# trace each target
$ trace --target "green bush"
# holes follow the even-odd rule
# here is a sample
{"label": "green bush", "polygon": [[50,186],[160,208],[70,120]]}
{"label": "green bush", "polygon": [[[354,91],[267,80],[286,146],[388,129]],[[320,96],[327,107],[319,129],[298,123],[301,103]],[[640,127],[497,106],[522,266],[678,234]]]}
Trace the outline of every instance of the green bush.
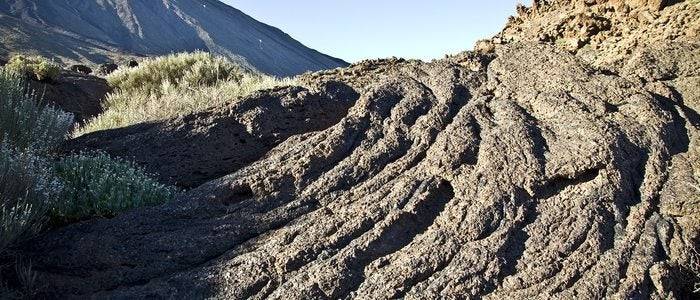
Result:
{"label": "green bush", "polygon": [[120,69],[109,76],[108,81],[116,90],[108,96],[103,105],[104,113],[90,121],[76,132],[76,136],[96,131],[122,127],[145,122],[151,122],[185,115],[204,110],[210,107],[235,100],[248,95],[258,90],[294,84],[294,80],[280,79],[243,69],[223,58],[200,52],[185,54],[178,54],[147,60],[141,63],[137,67]]}
{"label": "green bush", "polygon": [[13,148],[20,150],[30,150],[45,153],[53,149],[66,138],[73,124],[73,116],[41,103],[41,99],[35,95],[27,92],[25,80],[0,67],[0,141],[8,144]]}
{"label": "green bush", "polygon": [[159,183],[148,176],[144,170],[133,163],[120,159],[114,159],[103,153],[98,152],[90,154],[79,154],[63,158],[55,165],[55,173],[64,185],[60,203],[52,209],[52,218],[64,221],[74,221],[96,216],[107,217],[114,216],[119,213],[137,207],[152,206],[164,203],[172,198],[176,191],[172,188]]}
{"label": "green bush", "polygon": [[29,237],[38,232],[44,223],[48,209],[56,203],[57,197],[61,190],[61,185],[52,175],[46,161],[28,152],[21,153],[10,149],[6,144],[0,144],[0,255],[4,252],[8,247]]}
{"label": "green bush", "polygon": [[53,81],[57,79],[60,74],[61,67],[41,56],[36,56],[14,55],[4,67],[9,70],[18,74],[23,75],[42,81]]}

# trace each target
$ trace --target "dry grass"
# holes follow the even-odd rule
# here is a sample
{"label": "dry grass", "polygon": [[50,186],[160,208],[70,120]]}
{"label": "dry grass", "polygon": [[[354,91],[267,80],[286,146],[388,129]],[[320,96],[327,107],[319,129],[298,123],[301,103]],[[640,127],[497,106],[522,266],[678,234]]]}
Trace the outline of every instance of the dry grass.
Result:
{"label": "dry grass", "polygon": [[201,52],[187,54],[178,54],[147,60],[135,68],[121,69],[109,76],[108,80],[115,89],[108,97],[104,105],[105,112],[76,131],[75,136],[97,131],[123,127],[140,123],[156,121],[186,115],[241,98],[259,90],[294,84],[292,79],[280,79],[243,69],[225,59]]}
{"label": "dry grass", "polygon": [[60,74],[61,68],[56,64],[41,56],[36,56],[14,55],[9,61],[5,67],[8,70],[20,75],[25,75],[28,77],[41,81],[54,81]]}

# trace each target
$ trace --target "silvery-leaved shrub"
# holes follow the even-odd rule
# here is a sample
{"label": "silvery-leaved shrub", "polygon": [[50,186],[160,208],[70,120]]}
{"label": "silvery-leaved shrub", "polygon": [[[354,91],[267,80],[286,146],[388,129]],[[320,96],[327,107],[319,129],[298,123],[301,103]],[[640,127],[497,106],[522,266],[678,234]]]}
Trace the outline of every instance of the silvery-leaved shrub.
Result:
{"label": "silvery-leaved shrub", "polygon": [[50,166],[46,160],[28,151],[19,152],[12,149],[5,143],[0,143],[0,255],[9,247],[30,237],[37,233],[45,223],[48,210],[57,202],[57,198],[61,191],[62,187],[61,183],[52,175]]}
{"label": "silvery-leaved shrub", "polygon": [[54,204],[61,188],[60,184],[53,176],[48,162],[44,157],[63,141],[71,128],[73,120],[71,115],[41,104],[40,99],[28,92],[24,79],[0,67],[0,252],[36,233],[44,224],[47,210]]}
{"label": "silvery-leaved shrub", "polygon": [[69,114],[42,103],[42,99],[33,92],[28,90],[25,80],[3,67],[0,71],[0,142],[4,142],[11,147],[22,151],[30,149],[38,153],[47,153],[64,141],[73,125],[73,116]]}
{"label": "silvery-leaved shrub", "polygon": [[123,211],[139,207],[153,206],[164,203],[172,198],[176,192],[174,188],[162,184],[153,179],[140,167],[131,162],[117,158],[112,158],[103,152],[83,153],[62,158],[55,166],[55,173],[64,185],[60,203],[52,209],[52,218],[66,222],[75,221],[92,217],[112,217]]}

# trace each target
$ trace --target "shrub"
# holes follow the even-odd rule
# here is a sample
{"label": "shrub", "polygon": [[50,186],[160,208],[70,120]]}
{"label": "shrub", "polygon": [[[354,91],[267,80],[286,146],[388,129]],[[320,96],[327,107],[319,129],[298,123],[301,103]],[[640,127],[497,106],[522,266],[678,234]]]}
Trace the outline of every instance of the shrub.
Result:
{"label": "shrub", "polygon": [[23,79],[2,68],[0,74],[0,253],[9,246],[31,235],[40,229],[45,218],[46,211],[54,202],[60,186],[50,173],[46,162],[40,157],[51,150],[66,137],[72,123],[72,116],[47,106],[41,105],[39,98],[27,92],[26,85]]}
{"label": "shrub", "polygon": [[159,183],[149,177],[144,170],[133,163],[120,159],[112,159],[106,154],[98,152],[90,154],[84,153],[63,158],[55,165],[55,173],[64,185],[60,203],[52,209],[52,219],[64,221],[74,221],[96,216],[105,217],[110,217],[127,210],[138,207],[151,206],[163,203],[173,197],[176,191],[172,188]]}
{"label": "shrub", "polygon": [[60,66],[40,56],[35,56],[15,55],[10,59],[5,68],[20,75],[24,75],[42,81],[53,81],[58,78],[61,70]]}
{"label": "shrub", "polygon": [[108,96],[104,104],[104,113],[86,124],[75,133],[76,136],[96,131],[122,127],[145,122],[151,122],[190,114],[246,96],[258,90],[293,84],[293,79],[280,79],[249,71],[235,65],[223,58],[213,56],[206,53],[198,52],[190,54],[178,54],[144,61],[138,67],[119,70],[108,77],[109,82],[117,90]]}
{"label": "shrub", "polygon": [[0,69],[0,141],[8,144],[13,148],[20,150],[29,150],[44,153],[51,150],[65,139],[73,124],[73,119],[72,115],[42,104],[41,99],[32,93],[27,92],[26,82],[21,78],[4,69]]}
{"label": "shrub", "polygon": [[47,210],[56,202],[57,196],[61,190],[61,185],[52,175],[46,161],[28,152],[21,153],[10,149],[6,144],[0,144],[0,254],[4,252],[8,247],[29,237],[38,232],[44,224]]}
{"label": "shrub", "polygon": [[148,94],[160,94],[163,90],[164,85],[168,86],[173,85],[184,87],[193,87],[210,86],[222,81],[240,80],[250,72],[222,57],[203,52],[176,54],[145,60],[136,67],[132,68],[121,68],[107,77],[108,82],[114,88],[126,92],[136,92]]}

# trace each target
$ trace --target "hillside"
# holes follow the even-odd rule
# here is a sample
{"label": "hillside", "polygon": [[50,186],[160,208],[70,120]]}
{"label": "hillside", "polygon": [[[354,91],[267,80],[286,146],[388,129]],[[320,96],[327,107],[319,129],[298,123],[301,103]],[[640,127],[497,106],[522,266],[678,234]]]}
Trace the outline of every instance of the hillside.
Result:
{"label": "hillside", "polygon": [[99,150],[137,162],[160,179],[187,189],[166,205],[136,210],[108,219],[95,219],[53,230],[22,246],[36,272],[38,296],[53,298],[386,299],[693,299],[700,286],[700,43],[697,37],[700,1],[556,0],[535,2],[532,8],[521,7],[502,32],[470,51],[431,62],[397,59],[363,61],[348,67],[299,76],[300,86],[275,88],[183,117],[86,134],[65,144],[64,152]]}
{"label": "hillside", "polygon": [[216,0],[187,0],[141,1],[116,0],[104,1],[78,1],[66,0],[50,1],[28,0],[10,0],[0,2],[0,31],[2,38],[0,45],[0,55],[17,52],[34,52],[60,60],[65,63],[81,63],[96,64],[133,57],[164,55],[175,52],[190,52],[196,50],[204,50],[229,57],[234,61],[266,73],[281,76],[297,75],[304,72],[345,66],[346,63],[308,48],[278,29],[259,22],[239,11]]}

